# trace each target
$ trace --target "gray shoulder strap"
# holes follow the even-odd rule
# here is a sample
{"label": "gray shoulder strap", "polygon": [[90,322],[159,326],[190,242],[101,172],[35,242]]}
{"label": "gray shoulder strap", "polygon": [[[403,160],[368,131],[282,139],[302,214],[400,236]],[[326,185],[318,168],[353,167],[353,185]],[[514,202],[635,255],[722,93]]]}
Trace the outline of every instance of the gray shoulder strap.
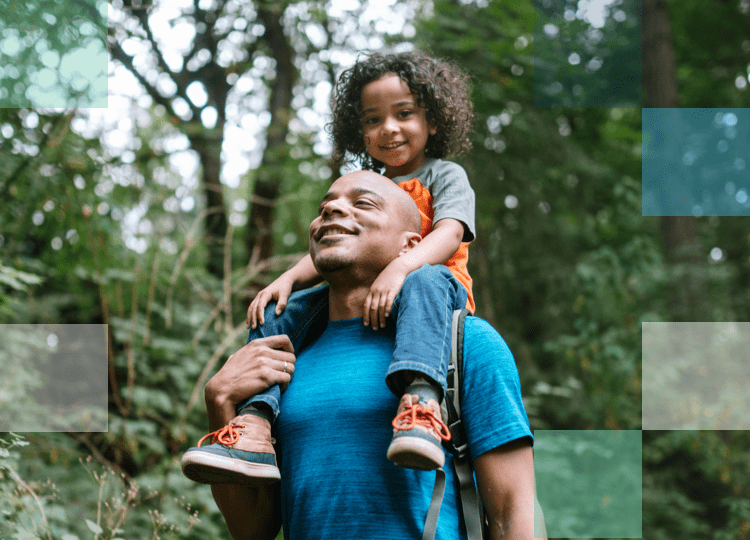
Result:
{"label": "gray shoulder strap", "polygon": [[[458,483],[460,498],[468,540],[482,540],[483,515],[481,501],[478,495],[472,470],[470,466],[468,456],[459,459],[454,456],[453,463]],[[462,360],[462,352],[458,349],[463,346],[462,339],[458,339],[459,331],[459,325],[464,319],[460,317],[462,309],[453,312],[452,327],[451,361],[454,365],[453,376],[453,404],[459,418],[461,413],[460,404],[460,374],[463,366],[458,365]],[[438,469],[430,505],[423,530],[422,540],[434,540],[437,526],[438,517],[444,493],[445,483],[445,474],[443,469]]]}
{"label": "gray shoulder strap", "polygon": [[425,522],[422,538],[422,540],[433,540],[435,536],[439,514],[443,498],[446,481],[446,476],[443,468],[436,469],[436,477],[430,504]]}

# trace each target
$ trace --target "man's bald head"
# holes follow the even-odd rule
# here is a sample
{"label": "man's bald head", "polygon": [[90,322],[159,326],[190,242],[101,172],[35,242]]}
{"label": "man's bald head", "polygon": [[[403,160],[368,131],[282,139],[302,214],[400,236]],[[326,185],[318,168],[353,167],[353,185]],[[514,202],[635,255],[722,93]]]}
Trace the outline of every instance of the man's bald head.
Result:
{"label": "man's bald head", "polygon": [[377,186],[379,191],[382,196],[390,200],[394,206],[395,212],[403,222],[404,230],[421,234],[421,217],[417,205],[408,193],[399,187],[391,180],[386,177],[371,171],[357,171],[341,177],[338,181],[344,178],[352,178],[363,184],[370,183],[374,186]]}
{"label": "man's bald head", "polygon": [[363,274],[373,272],[375,276],[393,260],[416,245],[420,241],[421,222],[419,210],[410,196],[389,179],[371,171],[358,171],[344,176],[335,181],[321,202],[318,216],[310,225],[310,252],[318,272],[331,282],[325,274],[334,273],[347,268],[359,271]]}

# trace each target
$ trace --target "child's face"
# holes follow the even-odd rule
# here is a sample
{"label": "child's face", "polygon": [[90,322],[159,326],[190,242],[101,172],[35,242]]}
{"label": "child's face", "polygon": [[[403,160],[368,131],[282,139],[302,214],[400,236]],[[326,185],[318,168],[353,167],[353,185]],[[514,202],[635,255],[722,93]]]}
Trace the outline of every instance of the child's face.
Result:
{"label": "child's face", "polygon": [[389,74],[364,86],[361,95],[363,115],[362,122],[362,132],[367,152],[375,159],[385,164],[385,176],[392,178],[412,173],[425,161],[424,151],[429,135],[436,134],[436,128],[427,121],[426,110],[418,105],[415,97],[410,91],[407,83],[396,74]]}

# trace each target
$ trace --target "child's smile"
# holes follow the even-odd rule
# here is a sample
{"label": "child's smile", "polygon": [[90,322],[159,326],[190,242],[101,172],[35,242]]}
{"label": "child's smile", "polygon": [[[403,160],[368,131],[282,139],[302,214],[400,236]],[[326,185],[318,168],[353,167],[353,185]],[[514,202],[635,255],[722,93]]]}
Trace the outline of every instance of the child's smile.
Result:
{"label": "child's smile", "polygon": [[362,131],[367,151],[373,158],[386,164],[385,176],[392,178],[414,172],[425,160],[424,150],[429,136],[436,134],[436,128],[430,125],[426,116],[426,110],[417,103],[415,96],[411,93],[407,84],[398,75],[388,74],[383,77],[364,86],[361,95],[363,113],[362,120]]}

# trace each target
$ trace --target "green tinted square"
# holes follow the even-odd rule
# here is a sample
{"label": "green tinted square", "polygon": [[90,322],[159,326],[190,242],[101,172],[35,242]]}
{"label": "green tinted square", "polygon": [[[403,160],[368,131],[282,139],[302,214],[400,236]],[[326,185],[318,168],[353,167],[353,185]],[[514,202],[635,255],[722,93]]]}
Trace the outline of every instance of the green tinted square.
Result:
{"label": "green tinted square", "polygon": [[541,108],[552,107],[615,107],[638,108],[642,106],[641,4],[635,0],[593,0],[585,3],[575,0],[535,0],[534,65],[534,105]]}
{"label": "green tinted square", "polygon": [[108,56],[107,49],[107,4],[102,0],[27,0],[22,3],[6,0],[0,0],[0,108],[70,108],[107,107]]}
{"label": "green tinted square", "polygon": [[534,460],[538,500],[543,510],[549,538],[642,538],[642,431],[617,431],[535,430]]}

